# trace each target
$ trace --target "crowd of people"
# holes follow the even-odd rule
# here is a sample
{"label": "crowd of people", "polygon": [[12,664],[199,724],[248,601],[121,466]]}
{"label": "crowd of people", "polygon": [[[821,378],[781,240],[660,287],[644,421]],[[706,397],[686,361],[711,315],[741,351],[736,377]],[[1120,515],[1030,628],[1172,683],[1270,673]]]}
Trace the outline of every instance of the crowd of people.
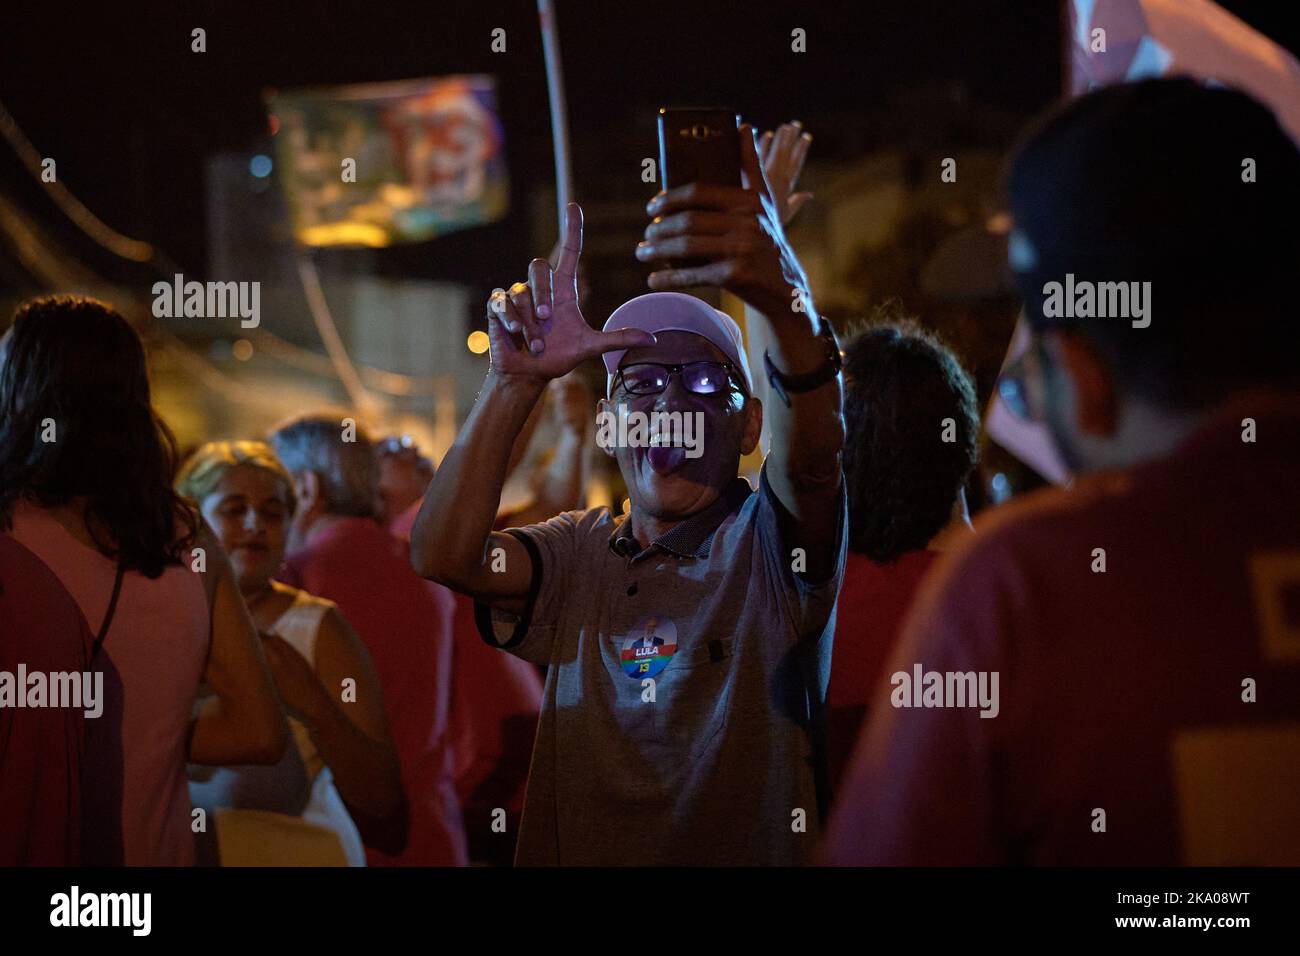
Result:
{"label": "crowd of people", "polygon": [[[803,201],[787,171],[808,143],[793,124],[761,138],[741,127],[742,184],[688,184],[656,195],[636,258],[653,265],[648,287],[594,328],[581,311],[582,210],[570,204],[559,249],[488,301],[489,374],[467,421],[437,467],[401,438],[377,440],[346,410],[299,416],[266,435],[210,442],[183,456],[151,403],[144,346],[112,305],[68,294],[25,302],[0,345],[0,674],[86,675],[96,707],[25,705],[0,696],[0,865],[635,865],[1300,863],[1300,506],[1300,361],[1281,341],[1300,255],[1300,154],[1267,108],[1239,92],[1183,80],[1153,80],[1096,91],[1055,109],[1026,132],[1009,162],[1010,266],[1022,296],[1030,346],[1002,372],[1001,392],[1020,415],[1045,426],[1074,479],[971,518],[966,501],[982,428],[974,385],[958,356],[917,317],[885,313],[838,335],[818,312],[784,227]],[[1045,287],[1069,275],[1073,284],[1150,282],[1144,317],[1046,306]],[[597,441],[596,413],[704,423],[698,455],[653,426],[646,441]],[[529,477],[531,503],[505,510],[501,498],[549,403],[558,438]],[[762,327],[763,368],[752,367],[739,324],[688,291],[706,285],[734,293]],[[617,464],[631,507],[583,509],[593,453]],[[755,487],[739,472],[766,429],[771,439]],[[600,360],[607,377],[598,401],[576,370]]]}

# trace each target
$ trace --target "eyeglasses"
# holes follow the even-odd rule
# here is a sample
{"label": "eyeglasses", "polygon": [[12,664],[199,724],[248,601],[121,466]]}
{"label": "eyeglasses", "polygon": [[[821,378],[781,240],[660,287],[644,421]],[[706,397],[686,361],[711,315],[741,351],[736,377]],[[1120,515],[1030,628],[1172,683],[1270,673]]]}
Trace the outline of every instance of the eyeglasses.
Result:
{"label": "eyeglasses", "polygon": [[629,394],[643,396],[660,394],[667,388],[673,374],[679,375],[685,388],[693,394],[706,395],[723,392],[732,384],[731,373],[734,367],[731,363],[723,363],[705,360],[681,364],[635,363],[619,368],[616,380]]}
{"label": "eyeglasses", "polygon": [[393,455],[405,453],[414,454],[418,453],[414,440],[410,434],[398,436],[390,436],[383,439],[376,445],[376,451],[378,455]]}

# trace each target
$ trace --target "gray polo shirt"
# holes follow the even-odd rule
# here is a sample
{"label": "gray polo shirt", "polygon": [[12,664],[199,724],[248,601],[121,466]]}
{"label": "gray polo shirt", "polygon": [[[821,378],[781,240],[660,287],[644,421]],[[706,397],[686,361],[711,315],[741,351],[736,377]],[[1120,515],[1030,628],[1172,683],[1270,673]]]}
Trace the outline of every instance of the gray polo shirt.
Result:
{"label": "gray polo shirt", "polygon": [[533,561],[532,599],[522,617],[478,607],[479,629],[487,641],[548,669],[515,861],[520,865],[788,865],[809,861],[817,842],[825,794],[821,728],[834,631],[834,607],[845,564],[847,500],[842,498],[834,574],[824,582],[810,584],[792,570],[792,553],[779,538],[776,499],[763,473],[757,493],[740,477],[713,506],[667,532],[642,552],[625,519],[615,520],[607,508],[569,513],[510,532],[525,545]]}

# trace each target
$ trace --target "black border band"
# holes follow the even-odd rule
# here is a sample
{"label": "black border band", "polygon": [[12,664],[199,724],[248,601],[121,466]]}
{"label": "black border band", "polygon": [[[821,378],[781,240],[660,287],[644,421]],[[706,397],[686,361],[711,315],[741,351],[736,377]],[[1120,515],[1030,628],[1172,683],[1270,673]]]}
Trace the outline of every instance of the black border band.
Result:
{"label": "black border band", "polygon": [[521,543],[529,554],[531,565],[531,576],[529,590],[523,611],[509,640],[503,644],[496,641],[491,614],[491,607],[476,600],[474,602],[474,619],[480,638],[491,647],[501,650],[509,650],[519,645],[523,640],[530,626],[536,599],[540,591],[542,579],[542,562],[540,553],[534,541],[525,533],[517,529],[506,529],[504,533],[509,534]]}

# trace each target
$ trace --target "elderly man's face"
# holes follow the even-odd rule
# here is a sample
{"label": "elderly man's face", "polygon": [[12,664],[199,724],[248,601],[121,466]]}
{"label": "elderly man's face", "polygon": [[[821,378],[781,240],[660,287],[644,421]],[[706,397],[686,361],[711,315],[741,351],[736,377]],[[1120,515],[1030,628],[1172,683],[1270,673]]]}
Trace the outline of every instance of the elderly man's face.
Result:
{"label": "elderly man's face", "polygon": [[[679,373],[671,376],[666,390],[656,395],[630,395],[617,377],[611,397],[601,403],[604,409],[616,413],[623,404],[628,412],[639,412],[653,420],[654,413],[682,413],[674,419],[684,421],[686,416],[702,424],[702,432],[693,436],[700,453],[697,458],[660,449],[618,446],[612,450],[629,491],[632,507],[661,520],[681,519],[710,505],[736,476],[741,455],[755,449],[761,429],[761,403],[745,396],[737,371],[730,386],[712,394],[695,394],[686,388]],[[726,355],[705,338],[688,332],[670,331],[658,333],[656,345],[635,347],[625,354],[619,368],[643,362],[677,365],[701,361],[728,363]]]}

